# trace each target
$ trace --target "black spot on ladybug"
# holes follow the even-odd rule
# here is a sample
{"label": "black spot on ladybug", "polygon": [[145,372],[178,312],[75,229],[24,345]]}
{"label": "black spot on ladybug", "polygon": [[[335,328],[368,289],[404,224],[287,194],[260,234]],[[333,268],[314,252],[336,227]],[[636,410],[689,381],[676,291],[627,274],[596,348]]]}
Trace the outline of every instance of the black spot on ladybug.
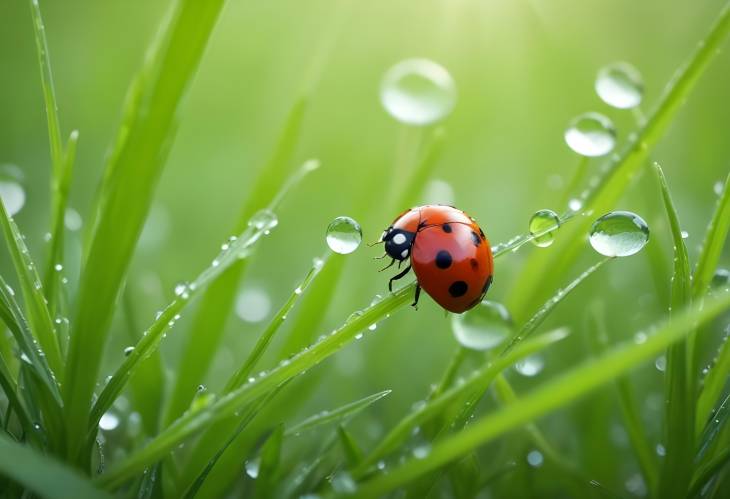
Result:
{"label": "black spot on ladybug", "polygon": [[449,252],[445,250],[442,250],[437,253],[435,261],[437,267],[441,269],[445,269],[451,266],[452,262],[452,258]]}
{"label": "black spot on ladybug", "polygon": [[450,286],[448,290],[450,295],[455,298],[463,296],[468,290],[468,286],[466,282],[462,281],[454,281]]}
{"label": "black spot on ladybug", "polygon": [[493,276],[491,274],[487,279],[482,290],[482,294],[484,294],[487,292],[491,285],[493,280]]}
{"label": "black spot on ladybug", "polygon": [[478,269],[478,262],[475,258],[471,258],[473,259],[470,259],[470,263],[472,270],[477,271]]}
{"label": "black spot on ladybug", "polygon": [[471,233],[471,237],[473,242],[475,246],[479,246],[481,244],[481,240],[479,236],[476,232],[472,231]]}
{"label": "black spot on ladybug", "polygon": [[442,225],[442,230],[447,233],[451,233],[452,231],[452,230],[451,226],[447,223],[446,223]]}

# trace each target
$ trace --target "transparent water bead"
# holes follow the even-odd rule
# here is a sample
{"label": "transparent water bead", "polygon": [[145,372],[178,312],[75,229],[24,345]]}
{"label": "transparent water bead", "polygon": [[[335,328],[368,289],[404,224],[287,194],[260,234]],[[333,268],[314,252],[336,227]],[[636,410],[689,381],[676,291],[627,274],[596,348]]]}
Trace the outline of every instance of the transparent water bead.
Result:
{"label": "transparent water bead", "polygon": [[529,231],[532,236],[537,236],[532,239],[533,244],[539,247],[548,247],[554,242],[555,232],[560,226],[560,219],[557,213],[548,209],[543,209],[534,213],[529,222]]}
{"label": "transparent water bead", "polygon": [[278,225],[278,218],[276,214],[272,211],[267,209],[263,209],[254,214],[247,224],[251,227],[253,227],[256,229],[265,231],[270,230]]}
{"label": "transparent water bead", "polygon": [[634,213],[626,211],[614,211],[602,216],[595,221],[591,227],[589,239],[591,246],[600,254],[611,257],[621,257],[633,255],[641,250],[648,242],[650,233],[649,228],[645,221]]}
{"label": "transparent water bead", "polygon": [[251,460],[246,461],[244,466],[246,474],[251,478],[256,479],[259,474],[260,462],[260,458],[258,457]]}
{"label": "transparent water bead", "polygon": [[268,316],[271,309],[271,301],[268,294],[262,288],[249,288],[244,290],[237,296],[235,304],[235,310],[238,317],[247,322],[252,323],[260,322]]}
{"label": "transparent water bead", "polygon": [[428,125],[441,120],[451,112],[456,102],[456,87],[454,81],[448,71],[440,65],[428,59],[407,59],[396,64],[385,73],[381,85],[380,93],[381,103],[389,114],[402,123],[419,126]]}
{"label": "transparent water bead", "polygon": [[527,457],[527,461],[529,465],[536,468],[542,466],[544,459],[542,453],[537,450],[533,450],[528,453]]}
{"label": "transparent water bead", "polygon": [[466,348],[477,350],[487,350],[496,346],[506,339],[512,331],[512,322],[510,314],[502,304],[489,300],[485,300],[466,313],[452,315],[452,331],[457,341]]}
{"label": "transparent water bead", "polygon": [[98,424],[100,429],[106,431],[110,431],[115,429],[119,426],[120,422],[119,417],[115,414],[111,412],[107,411],[101,417]]}
{"label": "transparent water bead", "polygon": [[76,231],[80,230],[83,224],[82,218],[78,211],[74,209],[69,207],[66,211],[64,215],[64,224],[68,230],[72,231]]}
{"label": "transparent water bead", "polygon": [[360,246],[362,239],[362,230],[360,226],[354,219],[345,216],[341,216],[334,219],[329,225],[326,232],[326,240],[327,244],[332,251],[341,254],[348,254],[353,252]]}
{"label": "transparent water bead", "polygon": [[598,113],[592,112],[588,112],[573,119],[569,124],[564,134],[565,141],[570,148],[579,155],[591,157],[604,155],[613,150],[616,143],[616,131],[612,121],[608,118]]}
{"label": "transparent water bead", "polygon": [[641,103],[644,91],[644,86],[642,77],[639,71],[631,65],[625,62],[617,62],[608,65],[600,69],[597,76],[595,84],[595,89],[599,97],[607,104],[615,108],[624,109],[634,108]]}
{"label": "transparent water bead", "polygon": [[124,347],[123,353],[125,357],[129,356],[135,349],[135,347],[133,346],[129,346],[125,348]]}
{"label": "transparent water bead", "polygon": [[545,363],[542,357],[538,355],[531,355],[515,363],[514,368],[518,373],[524,376],[529,377],[535,376],[541,372],[544,367]]}
{"label": "transparent water bead", "polygon": [[2,199],[5,209],[9,216],[13,216],[21,210],[25,204],[26,198],[25,191],[19,183],[11,181],[0,180],[0,199]]}

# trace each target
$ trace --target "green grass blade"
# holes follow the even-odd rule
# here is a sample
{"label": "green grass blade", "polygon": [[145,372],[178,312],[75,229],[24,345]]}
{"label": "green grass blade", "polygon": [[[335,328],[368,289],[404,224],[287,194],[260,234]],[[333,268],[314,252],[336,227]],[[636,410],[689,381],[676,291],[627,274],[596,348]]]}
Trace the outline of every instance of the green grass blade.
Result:
{"label": "green grass blade", "polygon": [[700,433],[711,418],[714,408],[724,391],[730,369],[730,342],[726,336],[721,345],[715,361],[704,379],[702,391],[697,402],[696,425],[696,435]]}
{"label": "green grass blade", "polygon": [[701,467],[697,470],[687,497],[690,498],[698,497],[704,486],[714,478],[717,473],[727,466],[730,461],[730,446],[724,448],[709,462]]}
{"label": "green grass blade", "polygon": [[78,310],[71,334],[64,388],[68,426],[68,455],[72,460],[84,459],[77,454],[85,439],[92,397],[114,307],[136,243],[142,228],[173,135],[179,104],[193,77],[223,4],[223,0],[201,2],[193,0],[179,0],[160,44],[150,57],[139,81],[139,98],[130,101],[136,108],[125,113],[128,119],[121,128],[117,145],[107,166],[84,268],[79,282]]}
{"label": "green grass blade", "polygon": [[324,259],[315,259],[312,267],[303,280],[292,293],[288,299],[271,320],[257,341],[249,355],[243,364],[229,380],[226,385],[225,394],[244,384],[270,344],[274,336],[284,322],[287,315],[292,309],[298,300],[298,299],[315,279],[325,263],[330,254],[326,254]]}
{"label": "green grass blade", "polygon": [[18,277],[24,300],[26,313],[31,331],[38,341],[46,357],[50,368],[59,380],[63,374],[60,347],[55,332],[49,311],[46,305],[43,289],[36,267],[25,244],[24,239],[12,218],[8,216],[3,203],[0,201],[0,223],[12,261]]}
{"label": "green grass blade", "polygon": [[12,410],[16,415],[25,434],[32,438],[35,434],[31,420],[23,404],[21,399],[18,395],[18,385],[1,352],[0,354],[0,387],[3,391],[8,402],[8,411]]}
{"label": "green grass blade", "polygon": [[[180,370],[164,415],[164,424],[168,424],[185,411],[194,393],[195,389],[208,370],[220,343],[226,322],[230,314],[239,282],[245,271],[245,262],[241,262],[232,268],[206,292],[192,324],[180,363],[187,368]],[[308,102],[305,96],[295,102],[289,113],[271,158],[258,174],[249,192],[249,197],[243,206],[238,220],[234,229],[234,233],[240,232],[254,213],[264,207],[281,203],[285,193],[293,186],[285,180],[291,175],[292,159],[298,143]],[[304,166],[299,171],[305,173],[312,170]]]}
{"label": "green grass blade", "polygon": [[726,423],[730,420],[730,394],[724,399],[701,435],[699,449],[697,455],[697,462],[705,459],[708,455],[712,458],[713,449],[717,449],[718,437],[726,427]]}
{"label": "green grass blade", "polygon": [[46,109],[47,121],[54,181],[54,194],[57,190],[56,183],[62,176],[63,162],[62,141],[55,90],[50,62],[48,46],[45,31],[45,26],[42,18],[38,0],[29,0],[33,22],[37,54],[41,77],[42,88]]}
{"label": "green grass blade", "polygon": [[707,229],[693,277],[693,296],[697,298],[706,293],[709,287],[717,265],[730,228],[730,175],[728,175],[711,220]]}
{"label": "green grass blade", "polygon": [[[730,32],[730,3],[727,3],[718,14],[715,22],[706,36],[698,45],[694,53],[668,84],[663,95],[644,126],[635,134],[620,154],[611,158],[595,187],[589,187],[583,203],[583,209],[601,213],[610,210],[621,196],[645,160],[659,141],[702,75],[718,52]],[[562,228],[560,238],[566,242],[559,251],[535,252],[523,267],[522,274],[514,280],[518,284],[512,288],[508,301],[509,308],[515,317],[522,317],[533,303],[542,297],[545,290],[554,289],[553,283],[563,275],[584,245],[582,234],[586,233],[590,220],[586,219],[579,223],[575,223],[570,229]],[[541,286],[533,286],[537,279],[541,282]]]}
{"label": "green grass blade", "polygon": [[542,350],[552,344],[565,338],[567,334],[566,329],[558,329],[520,344],[511,351],[474,372],[463,384],[457,385],[445,391],[440,395],[423,404],[419,404],[415,409],[399,421],[397,425],[386,435],[353,472],[354,476],[359,477],[364,476],[370,467],[409,437],[412,429],[421,424],[440,415],[455,402],[461,400],[475,392],[483,393],[495,377],[504,370],[523,358]]}
{"label": "green grass blade", "polygon": [[316,427],[349,418],[390,394],[392,390],[386,390],[371,395],[329,411],[323,411],[308,418],[295,425],[288,428],[285,433],[285,436],[299,435],[301,433]]}
{"label": "green grass blade", "polygon": [[157,348],[164,334],[175,324],[184,308],[199,294],[241,259],[249,257],[254,246],[272,227],[266,226],[259,227],[252,225],[238,237],[222,246],[222,251],[214,259],[211,265],[204,270],[192,283],[176,290],[176,298],[164,309],[135,346],[108,382],[93,407],[89,421],[89,435],[92,439],[99,421],[104,412],[109,409],[116,398],[121,392],[136,367]]}
{"label": "green grass blade", "polygon": [[[692,334],[687,338],[670,345],[666,354],[667,361],[666,374],[667,383],[666,400],[665,442],[666,456],[659,476],[658,493],[659,497],[684,497],[690,485],[694,452],[694,409],[695,405],[694,388],[695,384],[691,344]],[[687,250],[682,237],[680,224],[668,186],[660,166],[655,163],[654,169],[660,184],[662,196],[670,226],[674,247],[674,267],[671,285],[670,317],[678,310],[685,308],[691,301],[691,287],[690,269]]]}
{"label": "green grass blade", "polygon": [[467,428],[434,446],[429,455],[423,459],[409,461],[385,475],[364,483],[358,490],[356,497],[375,497],[406,483],[429,471],[444,465],[476,448],[567,404],[622,375],[638,365],[656,356],[670,344],[683,338],[698,324],[705,323],[730,308],[730,293],[708,299],[702,308],[694,306],[675,316],[672,321],[656,325],[649,333],[638,334],[634,340],[617,345],[597,359],[582,364],[543,384],[511,405],[470,424]]}
{"label": "green grass blade", "polygon": [[337,435],[348,463],[348,467],[353,468],[357,466],[361,462],[364,457],[364,453],[350,433],[345,428],[343,425],[339,425],[337,429]]}
{"label": "green grass blade", "polygon": [[280,462],[281,451],[284,435],[284,424],[278,424],[262,447],[260,455],[260,460],[259,473],[256,482],[256,496],[262,498],[272,497],[272,493],[275,483],[275,475]]}
{"label": "green grass blade", "polygon": [[87,479],[58,461],[11,440],[5,435],[0,433],[0,474],[4,475],[21,484],[42,497],[49,499],[66,499],[70,498],[81,499],[111,499],[110,495],[97,488]]}

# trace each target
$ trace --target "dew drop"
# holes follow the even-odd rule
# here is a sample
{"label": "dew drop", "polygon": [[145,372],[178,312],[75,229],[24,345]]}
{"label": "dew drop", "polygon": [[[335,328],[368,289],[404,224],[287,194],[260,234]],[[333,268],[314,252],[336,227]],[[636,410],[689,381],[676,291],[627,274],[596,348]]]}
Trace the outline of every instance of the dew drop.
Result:
{"label": "dew drop", "polygon": [[542,466],[544,459],[542,454],[537,450],[531,450],[527,455],[527,461],[529,465],[535,468]]}
{"label": "dew drop", "polygon": [[135,349],[135,347],[133,346],[129,346],[125,348],[124,348],[123,352],[125,357],[129,356]]}
{"label": "dew drop", "polygon": [[255,479],[258,477],[260,465],[260,458],[256,458],[251,460],[246,461],[244,466],[246,474],[251,478]]}
{"label": "dew drop", "polygon": [[621,257],[633,255],[641,250],[647,243],[649,239],[649,227],[643,219],[634,213],[625,211],[614,211],[602,216],[595,221],[591,227],[589,240],[592,247],[600,254],[611,257]]}
{"label": "dew drop", "polygon": [[555,231],[560,227],[560,220],[558,215],[554,211],[547,209],[537,211],[533,214],[529,222],[529,231],[532,236],[536,236],[532,240],[533,244],[539,247],[549,247],[554,241],[554,237]]}
{"label": "dew drop", "polygon": [[68,230],[73,231],[77,231],[81,229],[83,222],[81,216],[78,211],[70,207],[66,209],[64,216],[64,224]]}
{"label": "dew drop", "polygon": [[660,443],[656,445],[656,453],[658,456],[662,456],[662,457],[666,455],[666,450],[664,446]]}
{"label": "dew drop", "polygon": [[719,196],[722,194],[723,188],[724,186],[722,182],[720,181],[716,181],[713,187],[713,189],[714,193]]}
{"label": "dew drop", "polygon": [[625,62],[617,62],[608,65],[599,70],[595,84],[595,89],[599,97],[607,104],[615,108],[624,109],[634,108],[640,104],[642,100],[644,89],[642,77],[638,70],[631,65]]}
{"label": "dew drop", "polygon": [[63,265],[59,263],[54,265],[54,270],[57,272],[59,272],[63,270]]}
{"label": "dew drop", "polygon": [[254,214],[248,223],[249,226],[262,231],[270,230],[278,225],[278,219],[276,215],[273,211],[267,209],[263,209]]}
{"label": "dew drop", "polygon": [[718,268],[715,272],[712,279],[711,283],[713,287],[720,287],[727,286],[730,282],[730,270],[723,268]]}
{"label": "dew drop", "polygon": [[387,71],[383,78],[380,91],[381,103],[389,114],[397,120],[403,123],[420,126],[432,124],[442,119],[450,113],[456,102],[456,87],[454,81],[448,71],[440,65],[427,59],[407,59],[396,64]]}
{"label": "dew drop", "polygon": [[681,230],[681,238],[683,239],[687,239],[689,237],[689,233],[688,232],[683,230],[682,232]]}
{"label": "dew drop", "polygon": [[413,456],[417,459],[424,459],[430,454],[431,450],[431,445],[427,443],[415,446],[412,452]]}
{"label": "dew drop", "polygon": [[538,355],[531,355],[515,363],[514,368],[518,373],[524,376],[529,377],[535,376],[541,372],[544,367],[544,361],[542,357]]}
{"label": "dew drop", "polygon": [[26,201],[26,194],[22,185],[23,173],[17,165],[5,164],[0,167],[0,197],[7,213],[11,217],[18,213],[24,206]]}
{"label": "dew drop", "polygon": [[452,331],[457,341],[464,347],[476,350],[487,350],[499,344],[510,335],[512,328],[512,322],[510,314],[502,304],[489,300],[485,300],[469,311],[462,314],[452,314]]}
{"label": "dew drop", "polygon": [[118,416],[112,412],[108,411],[101,416],[99,422],[99,429],[106,431],[110,431],[115,429],[120,425],[120,420]]}
{"label": "dew drop", "polygon": [[665,355],[661,355],[655,359],[655,367],[658,371],[663,372],[665,372],[666,366],[666,357]]}
{"label": "dew drop", "polygon": [[354,252],[359,246],[362,240],[362,231],[360,226],[356,221],[349,217],[341,216],[336,218],[329,224],[326,234],[326,240],[327,244],[332,251],[341,254],[348,254]]}
{"label": "dew drop", "polygon": [[610,119],[598,113],[590,112],[578,116],[570,122],[564,134],[564,138],[568,146],[575,152],[583,156],[591,157],[604,155],[608,153],[614,148],[616,141],[616,131],[614,126]]}
{"label": "dew drop", "polygon": [[236,298],[235,309],[237,316],[243,320],[250,323],[254,323],[262,321],[268,316],[271,309],[271,301],[268,294],[262,288],[247,288],[240,293]]}

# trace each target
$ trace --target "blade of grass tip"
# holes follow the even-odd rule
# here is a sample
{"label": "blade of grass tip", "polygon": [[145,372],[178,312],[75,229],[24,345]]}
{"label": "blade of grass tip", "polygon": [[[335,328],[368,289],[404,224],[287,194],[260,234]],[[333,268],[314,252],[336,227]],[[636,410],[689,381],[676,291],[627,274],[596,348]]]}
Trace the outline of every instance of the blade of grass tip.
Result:
{"label": "blade of grass tip", "polygon": [[[655,491],[658,479],[658,464],[641,420],[640,412],[636,405],[630,380],[626,376],[615,378],[615,385],[620,405],[622,418],[638,462],[651,497]],[[598,306],[591,310],[590,319],[594,327],[595,335],[589,335],[589,338],[595,338],[596,352],[602,352],[610,348],[610,343],[606,328],[605,310],[602,302],[597,302]]]}
{"label": "blade of grass tip", "polygon": [[295,289],[283,306],[279,309],[257,341],[249,355],[242,365],[227,382],[224,392],[225,394],[236,388],[244,384],[270,344],[274,336],[284,322],[288,314],[309,286],[315,279],[331,254],[328,252],[321,258],[315,258],[312,266],[303,280]]}
{"label": "blade of grass tip", "polygon": [[329,411],[325,410],[306,419],[295,425],[288,428],[285,433],[285,436],[291,436],[298,435],[313,428],[330,423],[347,419],[353,416],[391,393],[391,390],[386,390],[371,395]]}
{"label": "blade of grass tip", "polygon": [[140,340],[128,354],[123,362],[105,386],[94,405],[89,418],[88,436],[94,438],[99,420],[105,411],[109,409],[126,384],[130,376],[141,361],[157,348],[165,333],[174,326],[182,311],[195,297],[239,260],[250,256],[253,246],[272,229],[274,221],[270,218],[268,224],[252,224],[238,238],[234,237],[221,247],[221,251],[208,267],[189,285],[182,285],[176,289],[176,297],[159,315],[149,328],[145,332]]}
{"label": "blade of grass tip", "polygon": [[370,467],[408,438],[412,429],[421,424],[441,414],[455,402],[477,390],[482,390],[503,370],[526,356],[533,354],[560,340],[564,339],[567,335],[567,329],[557,329],[520,344],[508,353],[475,371],[462,383],[449,388],[440,395],[422,404],[416,404],[414,409],[397,423],[391,430],[366,457],[358,467],[353,470],[353,477],[358,478],[366,475]]}
{"label": "blade of grass tip", "polygon": [[[693,332],[688,337],[670,345],[666,354],[666,392],[665,443],[666,455],[660,472],[657,493],[661,498],[684,497],[690,486],[695,445],[694,432],[695,384],[691,343]],[[688,256],[676,210],[665,178],[660,166],[654,162],[654,170],[658,178],[674,244],[674,268],[671,282],[670,309],[670,318],[679,310],[691,303],[690,272]]]}
{"label": "blade of grass tip", "polygon": [[582,396],[624,374],[631,369],[657,355],[670,344],[683,338],[698,324],[707,322],[730,308],[730,292],[706,299],[703,309],[693,305],[670,320],[653,326],[649,333],[643,332],[636,334],[633,340],[619,344],[598,358],[582,364],[543,384],[512,404],[472,423],[462,431],[434,445],[428,456],[418,460],[411,460],[383,475],[364,483],[359,487],[355,497],[375,497],[406,483],[475,449],[554,410],[563,407]]}
{"label": "blade of grass tip", "polygon": [[94,486],[90,481],[65,465],[24,445],[14,442],[5,435],[0,434],[0,474],[7,476],[21,484],[29,490],[47,499],[66,499],[70,497],[81,499],[112,499],[110,495]]}
{"label": "blade of grass tip", "polygon": [[25,308],[31,331],[38,341],[44,353],[51,370],[59,380],[63,379],[62,362],[59,344],[54,329],[50,314],[46,305],[43,289],[36,267],[25,244],[24,238],[18,229],[13,219],[8,216],[3,203],[0,201],[0,223],[15,270],[17,274],[25,304]]}
{"label": "blade of grass tip", "polygon": [[[620,154],[611,157],[604,166],[595,187],[588,187],[587,195],[582,201],[584,210],[593,210],[597,213],[603,213],[614,205],[664,133],[727,37],[730,32],[730,3],[725,4],[705,38],[701,40],[694,53],[669,82],[664,93],[645,125],[636,133],[630,135],[631,139]],[[574,261],[584,244],[584,235],[590,220],[574,224],[570,230],[562,229],[561,239],[566,240],[560,251],[534,252],[523,267],[522,275],[516,279],[508,300],[509,307],[514,317],[521,317],[533,302],[539,299],[544,290],[554,289],[553,282],[565,274],[566,268]],[[534,286],[535,279],[539,279],[542,285]]]}
{"label": "blade of grass tip", "polygon": [[[186,368],[179,371],[168,403],[163,416],[163,425],[168,424],[182,413],[189,404],[197,386],[207,373],[222,338],[223,332],[231,311],[240,280],[244,274],[246,262],[241,262],[233,267],[217,282],[207,290],[191,325],[180,362]],[[263,207],[268,206],[273,210],[306,174],[316,169],[318,163],[315,159],[305,162],[287,184],[287,177],[291,176],[291,162],[300,134],[303,120],[308,101],[304,98],[297,101],[290,112],[272,157],[258,175],[252,186],[248,199],[244,205],[233,232],[237,233],[245,228],[252,216]]]}
{"label": "blade of grass tip", "polygon": [[341,423],[337,429],[337,434],[346,458],[349,468],[354,468],[361,462],[364,457],[364,453],[350,433],[345,428]]}
{"label": "blade of grass tip", "polygon": [[80,278],[76,317],[72,328],[64,384],[65,411],[67,418],[68,458],[83,462],[89,458],[78,454],[86,439],[90,406],[115,304],[146,216],[173,137],[179,105],[193,77],[224,2],[220,0],[201,2],[193,0],[179,0],[175,5],[170,21],[164,28],[160,43],[150,55],[141,73],[138,98],[129,101],[136,108],[125,113],[127,118],[119,132],[118,148],[113,152],[107,165],[84,267]]}
{"label": "blade of grass tip", "polygon": [[64,255],[64,247],[65,217],[72,174],[78,140],[78,131],[74,130],[70,134],[67,144],[61,171],[59,172],[60,178],[54,181],[55,184],[51,220],[51,233],[50,247],[44,280],[44,286],[48,302],[48,307],[52,318],[67,314],[61,308],[65,303],[61,296],[61,273],[63,269]]}

